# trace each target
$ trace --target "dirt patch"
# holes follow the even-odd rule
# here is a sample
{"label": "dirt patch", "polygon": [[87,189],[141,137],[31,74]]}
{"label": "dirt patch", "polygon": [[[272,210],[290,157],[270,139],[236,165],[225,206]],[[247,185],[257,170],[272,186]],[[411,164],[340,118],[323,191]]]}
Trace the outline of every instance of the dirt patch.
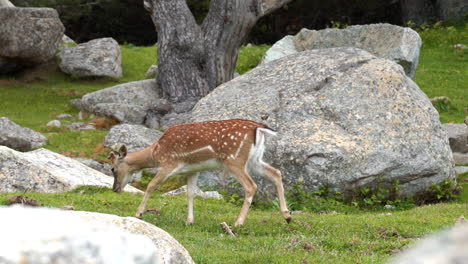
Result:
{"label": "dirt patch", "polygon": [[42,204],[36,200],[30,198],[25,196],[13,196],[8,199],[8,203],[9,205],[18,204],[27,205],[36,207],[38,206],[42,206]]}

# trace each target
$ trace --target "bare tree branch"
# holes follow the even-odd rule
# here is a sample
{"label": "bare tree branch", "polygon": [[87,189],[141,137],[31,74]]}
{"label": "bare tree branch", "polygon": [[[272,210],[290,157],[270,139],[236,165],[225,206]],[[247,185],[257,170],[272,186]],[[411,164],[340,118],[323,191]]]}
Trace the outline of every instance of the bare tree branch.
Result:
{"label": "bare tree branch", "polygon": [[264,16],[269,14],[286,4],[292,1],[293,0],[260,0],[261,2],[261,12],[260,16]]}

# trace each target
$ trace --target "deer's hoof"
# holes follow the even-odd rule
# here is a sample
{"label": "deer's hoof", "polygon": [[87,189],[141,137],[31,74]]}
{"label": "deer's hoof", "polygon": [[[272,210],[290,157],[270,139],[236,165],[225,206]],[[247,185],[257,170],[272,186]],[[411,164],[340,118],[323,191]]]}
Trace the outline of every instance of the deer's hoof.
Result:
{"label": "deer's hoof", "polygon": [[291,222],[292,218],[290,217],[289,217],[285,219],[288,224]]}

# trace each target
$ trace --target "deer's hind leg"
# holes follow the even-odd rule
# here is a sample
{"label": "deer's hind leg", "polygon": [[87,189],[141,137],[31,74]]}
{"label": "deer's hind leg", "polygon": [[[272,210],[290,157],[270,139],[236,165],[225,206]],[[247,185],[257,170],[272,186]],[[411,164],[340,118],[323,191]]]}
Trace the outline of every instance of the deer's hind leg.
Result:
{"label": "deer's hind leg", "polygon": [[225,167],[234,175],[236,179],[240,182],[244,189],[244,202],[239,215],[235,223],[235,226],[239,226],[243,225],[253,199],[257,189],[257,185],[246,171],[246,163],[240,164],[235,162],[231,162],[230,163],[228,159],[225,163]]}
{"label": "deer's hind leg", "polygon": [[284,218],[287,222],[288,224],[291,220],[291,217],[290,212],[287,207],[284,195],[284,189],[282,181],[282,177],[281,172],[277,169],[266,163],[262,161],[260,161],[260,165],[261,165],[257,170],[259,173],[268,179],[275,185],[280,208],[280,211]]}

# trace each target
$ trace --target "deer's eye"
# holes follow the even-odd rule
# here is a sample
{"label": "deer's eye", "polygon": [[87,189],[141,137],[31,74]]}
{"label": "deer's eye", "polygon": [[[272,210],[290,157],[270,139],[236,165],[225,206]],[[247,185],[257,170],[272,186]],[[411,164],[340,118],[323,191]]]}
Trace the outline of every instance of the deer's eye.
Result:
{"label": "deer's eye", "polygon": [[111,168],[112,173],[114,173],[114,168]]}

